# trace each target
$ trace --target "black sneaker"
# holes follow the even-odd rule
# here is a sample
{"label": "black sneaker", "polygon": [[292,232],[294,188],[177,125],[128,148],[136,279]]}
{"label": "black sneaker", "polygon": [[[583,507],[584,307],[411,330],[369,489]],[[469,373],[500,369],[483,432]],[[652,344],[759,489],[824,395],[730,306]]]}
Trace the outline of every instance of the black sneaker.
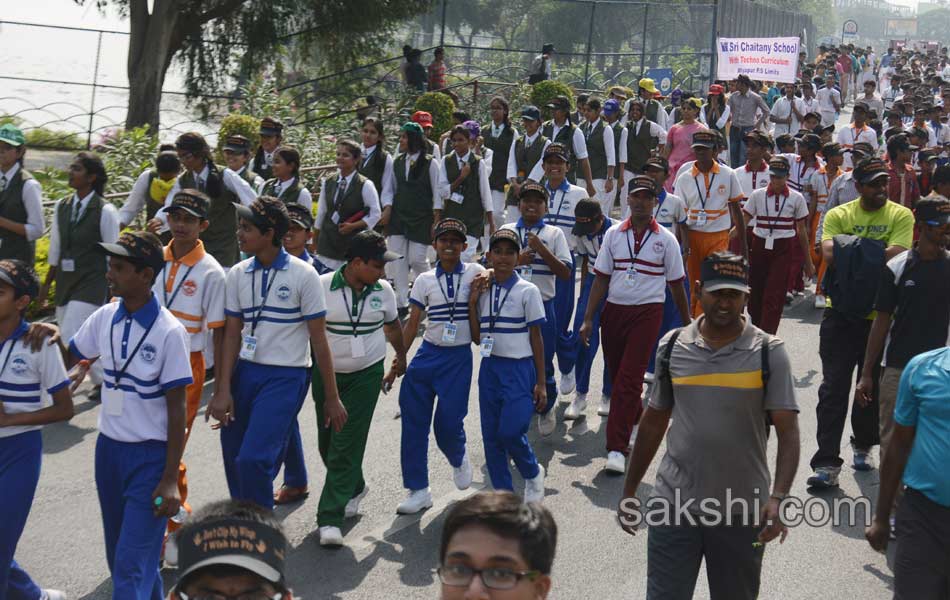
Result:
{"label": "black sneaker", "polygon": [[87,399],[92,402],[97,403],[101,403],[101,386],[97,386],[87,395]]}
{"label": "black sneaker", "polygon": [[214,380],[214,367],[206,369],[205,376],[205,380],[206,382]]}

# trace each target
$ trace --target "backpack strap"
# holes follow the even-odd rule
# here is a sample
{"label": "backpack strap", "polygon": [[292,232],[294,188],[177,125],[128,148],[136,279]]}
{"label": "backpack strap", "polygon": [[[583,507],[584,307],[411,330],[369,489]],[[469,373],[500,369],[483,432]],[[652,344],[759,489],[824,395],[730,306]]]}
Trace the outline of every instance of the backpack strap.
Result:
{"label": "backpack strap", "polygon": [[[769,342],[768,335],[760,331],[759,336],[761,343],[760,357],[761,363],[760,367],[763,391],[762,393],[763,405],[765,401],[770,377]],[[772,422],[770,415],[766,410],[765,416],[766,434],[768,439],[771,430]]]}
{"label": "backpack strap", "polygon": [[660,379],[660,383],[663,387],[663,391],[672,397],[673,389],[672,377],[670,371],[671,357],[673,349],[678,338],[684,328],[680,327],[672,331],[671,336],[667,344],[664,348],[659,360],[662,368],[662,375]]}

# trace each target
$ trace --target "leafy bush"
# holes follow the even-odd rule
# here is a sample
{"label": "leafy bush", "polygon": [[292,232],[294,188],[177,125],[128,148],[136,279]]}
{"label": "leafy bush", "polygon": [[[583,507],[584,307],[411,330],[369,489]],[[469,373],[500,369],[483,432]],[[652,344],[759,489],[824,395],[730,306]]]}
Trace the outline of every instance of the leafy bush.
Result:
{"label": "leafy bush", "polygon": [[[109,138],[96,148],[104,162],[109,179],[106,188],[106,193],[126,192],[130,190],[135,181],[140,174],[153,166],[158,147],[158,137],[149,134],[147,125],[130,130],[119,130],[112,132]],[[120,206],[124,201],[123,197],[113,202]]]}
{"label": "leafy bush", "polygon": [[566,84],[555,80],[547,80],[533,84],[530,96],[532,103],[542,111],[542,115],[546,118],[550,118],[550,109],[546,109],[546,105],[552,101],[555,96],[564,95],[570,100],[572,109],[574,105],[574,90]]}
{"label": "leafy bush", "polygon": [[[35,270],[38,280],[42,284],[46,277],[49,267],[48,261],[49,239],[48,235],[36,240],[35,253]],[[49,312],[41,309],[41,302],[35,301],[29,305],[27,312],[27,319],[31,321]],[[47,298],[50,306],[54,306],[55,282],[50,287]]]}
{"label": "leafy bush", "polygon": [[55,130],[43,127],[32,127],[24,124],[22,119],[11,115],[0,115],[0,125],[13,124],[23,131],[27,146],[72,150],[86,150],[86,143],[84,137],[79,134]]}
{"label": "leafy bush", "polygon": [[230,113],[222,119],[219,130],[218,137],[217,150],[218,156],[222,156],[222,152],[227,138],[232,135],[242,135],[250,140],[252,152],[256,149],[260,141],[260,118],[244,114]]}
{"label": "leafy bush", "polygon": [[415,103],[415,111],[425,111],[431,113],[433,118],[433,127],[430,137],[434,140],[438,140],[439,136],[450,129],[452,124],[452,113],[455,109],[455,104],[447,95],[439,92],[429,92],[419,96]]}

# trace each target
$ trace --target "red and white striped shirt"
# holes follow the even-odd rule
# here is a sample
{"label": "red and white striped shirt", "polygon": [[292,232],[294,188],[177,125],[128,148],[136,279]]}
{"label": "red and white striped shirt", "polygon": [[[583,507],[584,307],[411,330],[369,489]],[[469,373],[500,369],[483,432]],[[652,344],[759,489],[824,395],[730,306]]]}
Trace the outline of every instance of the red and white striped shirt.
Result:
{"label": "red and white striped shirt", "polygon": [[753,232],[757,237],[780,239],[790,238],[796,235],[796,221],[800,219],[806,219],[809,215],[808,207],[802,194],[791,189],[787,186],[777,194],[769,186],[755,190],[749,198],[744,208],[745,212],[757,220]]}
{"label": "red and white striped shirt", "polygon": [[594,266],[594,271],[597,275],[610,277],[607,301],[619,305],[640,305],[664,302],[667,282],[676,282],[684,279],[685,275],[679,244],[674,234],[653,220],[642,236],[637,236],[629,218],[607,229]]}

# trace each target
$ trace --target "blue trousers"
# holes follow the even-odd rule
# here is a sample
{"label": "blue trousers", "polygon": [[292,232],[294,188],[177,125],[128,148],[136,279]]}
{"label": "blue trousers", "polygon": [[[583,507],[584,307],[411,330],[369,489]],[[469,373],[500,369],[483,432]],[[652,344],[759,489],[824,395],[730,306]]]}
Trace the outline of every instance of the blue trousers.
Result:
{"label": "blue trousers", "polygon": [[[599,347],[600,339],[600,318],[606,299],[606,295],[594,313],[592,322],[593,328],[589,340],[589,346],[586,346],[577,338],[577,353],[575,365],[576,391],[584,394],[588,393],[591,370]],[[582,326],[591,290],[596,277],[593,273],[589,272],[586,279],[582,282],[582,286],[576,309],[573,330],[576,337]],[[602,390],[603,395],[610,396],[612,384],[605,361],[604,366]]]}
{"label": "blue trousers", "polygon": [[[308,477],[302,442],[299,427],[298,419],[295,415],[293,420],[281,461],[284,467],[284,485],[291,487],[303,488],[308,486]],[[305,390],[310,388],[310,373],[308,369]],[[301,399],[301,407],[306,398]]]}
{"label": "blue trousers", "polygon": [[570,276],[567,280],[555,279],[555,293],[554,300],[556,308],[557,337],[555,339],[559,370],[563,373],[569,373],[572,369],[576,360],[577,348],[577,337],[572,327],[575,304],[576,284],[575,280],[576,272],[576,262],[572,254],[572,262],[570,266]]}
{"label": "blue trousers", "polygon": [[14,559],[16,547],[25,526],[31,507],[41,470],[42,444],[41,431],[35,430],[8,437],[0,438],[0,491],[0,512],[4,523],[0,528],[0,600],[38,600],[42,594],[40,589]]}
{"label": "blue trousers", "polygon": [[535,478],[539,472],[538,462],[526,436],[534,412],[533,399],[533,388],[536,381],[536,373],[532,358],[511,359],[492,356],[482,359],[478,381],[481,424],[486,463],[493,488],[497,490],[514,490],[508,463],[510,458],[524,479]]}
{"label": "blue trousers", "polygon": [[308,369],[304,367],[280,367],[239,360],[232,378],[231,392],[234,402],[235,420],[221,430],[221,444],[226,477],[232,499],[251,501],[270,511],[273,507],[273,480],[277,473],[291,429],[307,392]]}
{"label": "blue trousers", "polygon": [[[665,334],[673,329],[684,326],[678,309],[673,298],[669,284],[667,285],[665,293],[665,298],[663,318],[658,336],[654,342],[646,372],[651,373],[655,373],[655,363],[658,344]],[[690,306],[690,286],[688,283],[689,279],[688,276],[685,284],[686,292],[686,298],[687,306]]]}
{"label": "blue trousers", "polygon": [[[404,488],[411,490],[420,490],[428,487],[428,446],[430,423],[434,432],[437,445],[453,467],[459,467],[465,455],[466,436],[463,423],[468,411],[468,398],[472,374],[472,353],[470,345],[443,347],[424,341],[409,365],[400,387],[399,402],[401,413],[401,463]],[[438,400],[433,419],[433,409],[436,396]]]}
{"label": "blue trousers", "polygon": [[95,452],[95,477],[102,518],[107,561],[113,580],[113,600],[161,600],[163,596],[163,584],[159,572],[160,556],[167,519],[153,515],[152,494],[160,481],[166,462],[166,442],[156,440],[132,443],[116,441],[100,433]]}
{"label": "blue trousers", "polygon": [[540,327],[544,349],[545,380],[547,397],[547,405],[542,413],[546,414],[556,406],[558,394],[555,378],[554,361],[559,339],[557,313],[557,297],[543,301],[546,321]]}

